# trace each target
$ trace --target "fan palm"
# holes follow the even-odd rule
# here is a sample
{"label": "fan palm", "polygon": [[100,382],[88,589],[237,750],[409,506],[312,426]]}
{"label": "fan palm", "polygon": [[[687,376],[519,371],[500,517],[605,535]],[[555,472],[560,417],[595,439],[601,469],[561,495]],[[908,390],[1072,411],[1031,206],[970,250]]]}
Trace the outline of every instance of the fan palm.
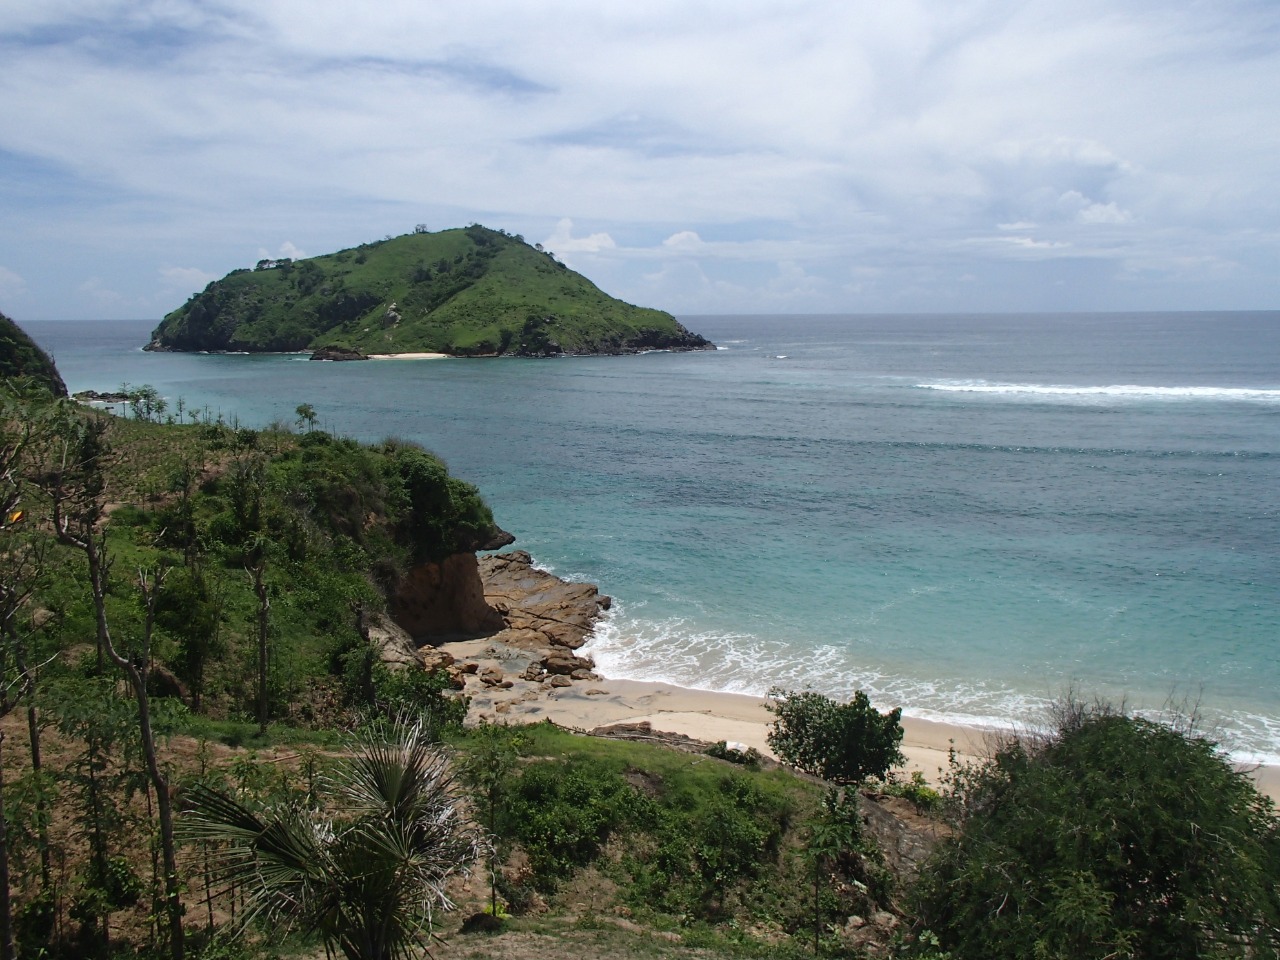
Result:
{"label": "fan palm", "polygon": [[453,907],[444,889],[448,879],[478,857],[481,845],[454,790],[445,753],[430,743],[423,721],[392,721],[384,736],[365,734],[353,755],[325,783],[336,805],[331,813],[295,804],[272,807],[254,806],[206,786],[194,789],[184,831],[190,838],[220,843],[217,865],[220,875],[244,889],[247,904],[241,922],[258,921],[320,933],[329,951],[338,949],[350,960],[398,960],[409,957],[430,931],[433,911]]}

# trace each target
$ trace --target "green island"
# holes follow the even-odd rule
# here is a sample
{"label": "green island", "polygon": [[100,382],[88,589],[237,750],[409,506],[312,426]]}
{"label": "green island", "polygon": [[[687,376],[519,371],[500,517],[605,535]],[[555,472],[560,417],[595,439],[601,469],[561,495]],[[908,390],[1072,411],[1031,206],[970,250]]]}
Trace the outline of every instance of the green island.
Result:
{"label": "green island", "polygon": [[607,295],[545,251],[504,232],[476,225],[434,232],[419,228],[415,232],[314,258],[261,260],[254,269],[238,269],[207,287],[161,321],[147,350],[279,352],[313,350],[323,359],[360,359],[367,356],[426,352],[469,357],[510,355],[530,357],[632,353],[644,351],[708,349],[714,345],[686,329],[670,314],[625,303]]}
{"label": "green island", "polygon": [[[899,775],[900,711],[878,712],[861,693],[841,704],[813,692],[773,691],[770,745],[781,763],[731,743],[703,743],[631,726],[577,733],[548,724],[479,722],[469,694],[511,680],[428,655],[439,641],[525,623],[513,605],[494,624],[474,615],[480,552],[510,543],[479,493],[427,450],[392,439],[368,446],[315,429],[316,410],[300,402],[295,420],[256,430],[209,418],[189,424],[145,387],[132,392],[120,417],[65,399],[59,378],[4,347],[0,402],[0,957],[306,958],[689,958],[1175,958],[1280,956],[1280,823],[1274,805],[1197,730],[1194,715],[1161,723],[1067,696],[1051,731],[994,741],[989,757],[954,761],[935,784]],[[565,648],[533,664],[540,683],[562,691],[593,682],[586,663]],[[411,634],[407,652],[383,640]],[[430,604],[408,593],[434,585]]]}

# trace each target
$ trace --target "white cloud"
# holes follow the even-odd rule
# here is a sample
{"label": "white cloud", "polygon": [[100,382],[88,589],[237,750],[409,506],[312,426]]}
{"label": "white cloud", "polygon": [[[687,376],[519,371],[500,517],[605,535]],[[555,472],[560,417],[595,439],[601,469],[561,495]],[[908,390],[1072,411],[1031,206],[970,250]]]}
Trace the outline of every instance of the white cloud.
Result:
{"label": "white cloud", "polygon": [[0,265],[0,296],[6,299],[18,297],[26,292],[26,283],[22,276]]}
{"label": "white cloud", "polygon": [[562,218],[544,242],[544,247],[558,254],[583,253],[595,254],[607,250],[612,250],[617,246],[609,233],[596,233],[583,237],[572,237],[573,223],[570,218]]}
{"label": "white cloud", "polygon": [[277,252],[273,253],[264,247],[258,247],[259,259],[289,259],[293,260],[306,259],[308,255],[291,242],[287,240],[280,244]]}
{"label": "white cloud", "polygon": [[1077,213],[1076,218],[1080,223],[1089,224],[1126,224],[1134,221],[1131,213],[1118,207],[1115,202],[1109,202],[1105,204],[1097,203],[1091,203]]}
{"label": "white cloud", "polygon": [[[0,257],[51,311],[88,276],[109,276],[136,304],[153,296],[156,263],[202,263],[219,273],[240,265],[262,237],[291,235],[271,257],[302,257],[409,230],[423,220],[438,228],[478,221],[533,237],[626,292],[645,289],[655,261],[696,258],[708,283],[688,273],[662,287],[673,308],[723,295],[723,310],[749,305],[782,263],[796,263],[835,290],[853,262],[916,273],[917,308],[953,307],[947,285],[966,270],[997,283],[977,267],[998,245],[960,241],[993,231],[1029,241],[1004,245],[1005,253],[1055,250],[1113,260],[1119,285],[1126,250],[1085,246],[1082,237],[1122,236],[1164,263],[1198,245],[1202,254],[1241,265],[1229,284],[1207,280],[1198,305],[1277,302],[1280,278],[1264,265],[1280,256],[1279,142],[1272,91],[1280,87],[1272,4],[1259,0],[1221,6],[1104,0],[1052,3],[802,0],[787,4],[528,4],[482,0],[460,7],[392,1],[363,8],[298,0],[49,1],[24,6],[0,26],[0,199],[7,216]],[[1044,276],[1009,272],[1006,301],[1055,306]],[[1101,275],[1091,287],[1103,308],[1112,289]],[[70,235],[82,246],[74,259],[58,255]]]}
{"label": "white cloud", "polygon": [[79,292],[85,295],[100,309],[110,310],[124,305],[127,298],[120,292],[106,286],[100,277],[91,277],[78,285]]}
{"label": "white cloud", "polygon": [[662,247],[669,251],[687,254],[694,254],[706,250],[707,246],[695,231],[685,230],[671,235],[662,242]]}
{"label": "white cloud", "polygon": [[159,272],[161,277],[162,287],[165,292],[194,292],[201,289],[219,276],[194,267],[180,267],[173,266],[161,268]]}

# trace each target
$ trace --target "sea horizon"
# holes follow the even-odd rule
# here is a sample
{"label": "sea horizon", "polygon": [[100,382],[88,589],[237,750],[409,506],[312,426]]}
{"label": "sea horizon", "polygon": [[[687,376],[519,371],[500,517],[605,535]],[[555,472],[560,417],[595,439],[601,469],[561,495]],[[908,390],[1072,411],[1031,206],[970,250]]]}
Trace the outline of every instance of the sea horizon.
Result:
{"label": "sea horizon", "polygon": [[331,431],[373,442],[393,433],[434,449],[490,500],[498,520],[547,570],[598,584],[617,604],[587,648],[605,675],[758,696],[774,685],[847,696],[858,688],[912,716],[982,727],[1034,724],[1051,700],[1070,689],[1158,712],[1167,701],[1196,701],[1236,758],[1280,765],[1279,559],[1274,489],[1280,489],[1280,311],[1131,312],[1038,314],[700,315],[680,320],[719,345],[717,352],[539,361],[510,359],[323,365],[298,356],[147,354],[140,351],[155,321],[48,321],[23,325],[53,354],[71,391],[150,383],[171,400],[250,427],[294,420],[293,407],[310,402]]}

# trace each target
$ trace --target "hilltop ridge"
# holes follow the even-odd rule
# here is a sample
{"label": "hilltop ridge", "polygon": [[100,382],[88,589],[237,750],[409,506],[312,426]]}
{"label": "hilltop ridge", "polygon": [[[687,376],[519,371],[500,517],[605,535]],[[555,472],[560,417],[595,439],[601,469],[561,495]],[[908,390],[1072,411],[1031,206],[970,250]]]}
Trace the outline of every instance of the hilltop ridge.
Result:
{"label": "hilltop ridge", "polygon": [[47,387],[56,396],[67,396],[67,389],[52,359],[15,321],[0,312],[0,378],[17,377],[30,377]]}
{"label": "hilltop ridge", "polygon": [[502,231],[475,225],[431,233],[420,227],[412,233],[304,260],[260,260],[254,269],[239,269],[212,283],[164,318],[153,334],[147,350],[280,352],[334,348],[366,355],[429,352],[461,356],[546,356],[632,353],[658,349],[688,350],[713,348],[708,340],[687,330],[668,312],[635,306],[613,298],[546,252]]}

